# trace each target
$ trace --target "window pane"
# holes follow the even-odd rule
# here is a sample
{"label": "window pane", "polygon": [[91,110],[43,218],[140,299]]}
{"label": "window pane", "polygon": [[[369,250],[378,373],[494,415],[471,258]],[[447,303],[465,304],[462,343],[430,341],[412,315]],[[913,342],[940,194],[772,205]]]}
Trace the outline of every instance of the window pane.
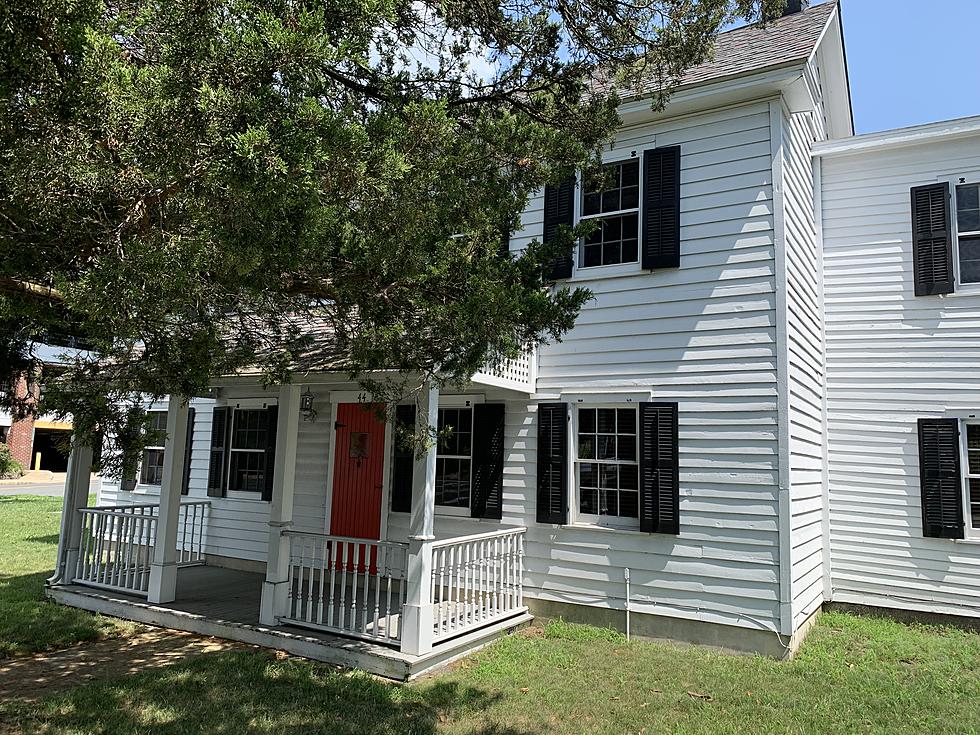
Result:
{"label": "window pane", "polygon": [[980,449],[980,425],[972,424],[967,426],[967,433],[968,449]]}
{"label": "window pane", "polygon": [[602,212],[614,212],[620,210],[620,193],[618,189],[613,189],[602,192]]}
{"label": "window pane", "polygon": [[582,463],[580,466],[580,485],[584,488],[593,488],[598,486],[598,465],[593,463]]}
{"label": "window pane", "polygon": [[619,496],[619,511],[621,517],[625,517],[638,518],[638,493],[634,492],[628,492],[620,491]]}
{"label": "window pane", "polygon": [[155,485],[161,485],[162,481],[163,469],[164,451],[160,449],[146,449],[144,453],[141,471],[141,476],[140,480],[142,484]]}
{"label": "window pane", "polygon": [[619,516],[617,492],[599,489],[599,515]]}
{"label": "window pane", "polygon": [[957,224],[959,233],[980,231],[980,187],[975,185],[957,187]]}
{"label": "window pane", "polygon": [[583,204],[583,215],[592,215],[600,213],[601,195],[599,192],[586,192]]}
{"label": "window pane", "polygon": [[597,409],[597,430],[601,433],[616,433],[616,409]]}
{"label": "window pane", "polygon": [[248,492],[261,492],[265,484],[265,464],[266,458],[264,452],[249,452],[231,451],[230,464],[229,490]]}
{"label": "window pane", "polygon": [[638,465],[621,465],[619,468],[619,473],[620,489],[638,490]]}
{"label": "window pane", "polygon": [[969,482],[971,512],[972,518],[972,524],[974,528],[980,529],[980,480],[976,479],[970,479]]}
{"label": "window pane", "polygon": [[601,460],[611,460],[616,458],[616,437],[609,435],[597,435],[597,458]]}
{"label": "window pane", "polygon": [[590,267],[602,265],[602,246],[601,245],[586,245],[583,249],[583,256],[582,263],[583,267]]}
{"label": "window pane", "polygon": [[957,210],[970,209],[980,209],[980,185],[962,185],[957,188]]}
{"label": "window pane", "polygon": [[156,431],[165,432],[167,428],[167,412],[163,411],[153,411],[148,413],[149,419],[149,426],[152,431]]}
{"label": "window pane", "polygon": [[596,440],[594,435],[580,435],[579,440],[579,458],[584,459],[596,459]]}
{"label": "window pane", "polygon": [[974,475],[980,475],[980,451],[969,451],[968,454],[969,474]]}
{"label": "window pane", "polygon": [[234,430],[232,436],[232,449],[265,449],[267,442],[267,412],[263,409],[256,410],[236,410],[234,414]]}
{"label": "window pane", "polygon": [[594,489],[583,489],[580,493],[580,513],[596,515],[598,514],[598,504],[597,500],[598,496],[598,491]]}
{"label": "window pane", "polygon": [[617,457],[619,460],[632,462],[636,460],[636,445],[634,436],[621,436],[618,438],[617,447],[618,448]]}
{"label": "window pane", "polygon": [[[580,433],[595,433],[596,429],[596,409],[579,409],[578,413],[579,421],[579,429]],[[980,433],[978,433],[978,441],[980,441]]]}
{"label": "window pane", "polygon": [[445,455],[455,455],[470,456],[471,450],[472,409],[466,408],[459,409],[440,409],[438,428],[440,435],[438,454]]}
{"label": "window pane", "polygon": [[608,489],[618,489],[618,474],[616,465],[604,464],[600,466],[600,487]]}
{"label": "window pane", "polygon": [[621,434],[636,434],[636,409],[617,409],[617,431]]}
{"label": "window pane", "polygon": [[622,163],[621,170],[621,183],[623,187],[634,187],[638,185],[639,181],[639,159]]}
{"label": "window pane", "polygon": [[968,283],[980,282],[980,237],[965,237],[959,239],[960,277],[961,282]]}
{"label": "window pane", "polygon": [[980,231],[980,210],[958,210],[958,232],[963,233],[975,232]]}
{"label": "window pane", "polygon": [[466,508],[469,507],[470,486],[470,459],[437,458],[435,490],[435,504],[443,506]]}

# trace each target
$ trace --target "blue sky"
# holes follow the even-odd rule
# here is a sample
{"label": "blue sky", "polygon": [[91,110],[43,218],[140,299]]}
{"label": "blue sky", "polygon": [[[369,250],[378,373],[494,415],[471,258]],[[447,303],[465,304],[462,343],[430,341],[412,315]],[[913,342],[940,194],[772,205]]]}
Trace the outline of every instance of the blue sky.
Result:
{"label": "blue sky", "polygon": [[856,132],[863,133],[980,114],[980,0],[842,0],[843,20]]}

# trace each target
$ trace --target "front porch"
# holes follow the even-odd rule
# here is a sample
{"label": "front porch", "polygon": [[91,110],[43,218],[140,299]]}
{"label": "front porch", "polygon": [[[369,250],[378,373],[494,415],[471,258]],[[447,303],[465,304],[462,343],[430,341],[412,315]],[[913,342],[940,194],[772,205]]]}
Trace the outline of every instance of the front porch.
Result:
{"label": "front porch", "polygon": [[[523,597],[524,528],[492,524],[487,532],[437,538],[434,532],[436,455],[434,446],[417,456],[401,457],[399,480],[409,487],[397,541],[384,526],[389,500],[382,501],[382,486],[389,487],[390,431],[358,434],[361,414],[353,413],[333,423],[331,466],[326,478],[328,515],[321,533],[316,522],[295,512],[298,429],[302,424],[300,385],[285,385],[278,390],[273,437],[275,463],[270,461],[263,527],[251,526],[265,538],[264,558],[213,555],[237,520],[228,514],[231,505],[254,501],[212,496],[210,478],[206,500],[187,488],[189,403],[176,397],[170,399],[158,503],[130,495],[89,508],[87,480],[92,458],[91,448],[73,448],[66,486],[57,571],[48,584],[48,596],[63,603],[119,617],[284,649],[296,654],[403,679],[440,665],[529,620]],[[433,386],[417,401],[415,419],[421,425],[436,425],[439,391]],[[502,462],[480,476],[492,483],[499,503]],[[337,521],[353,519],[367,522],[351,527]],[[377,446],[385,450],[368,456],[367,448]],[[344,405],[337,391],[332,405]],[[212,421],[212,460],[216,435]],[[492,414],[502,420],[502,408]]]}
{"label": "front porch", "polygon": [[532,617],[525,612],[465,633],[436,646],[426,655],[409,655],[390,645],[287,624],[268,626],[259,623],[262,590],[265,574],[205,566],[195,566],[178,569],[176,599],[166,603],[149,603],[144,596],[75,583],[53,586],[48,589],[48,595],[60,603],[124,619],[286,651],[291,654],[350,668],[355,668],[398,681],[406,681],[446,664],[529,622]]}

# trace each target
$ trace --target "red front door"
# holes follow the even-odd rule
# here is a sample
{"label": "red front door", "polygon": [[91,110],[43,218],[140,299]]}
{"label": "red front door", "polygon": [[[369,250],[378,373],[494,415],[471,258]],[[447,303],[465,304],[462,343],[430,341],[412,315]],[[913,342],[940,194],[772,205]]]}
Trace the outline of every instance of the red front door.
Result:
{"label": "red front door", "polygon": [[375,540],[380,539],[385,426],[376,413],[383,406],[357,403],[343,403],[338,405],[334,450],[334,460],[330,534]]}

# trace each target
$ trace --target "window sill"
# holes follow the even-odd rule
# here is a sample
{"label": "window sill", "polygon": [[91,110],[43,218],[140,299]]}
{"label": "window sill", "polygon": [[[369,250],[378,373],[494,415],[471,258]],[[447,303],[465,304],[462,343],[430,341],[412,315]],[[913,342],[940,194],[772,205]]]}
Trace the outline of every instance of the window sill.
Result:
{"label": "window sill", "polygon": [[559,526],[559,528],[566,528],[578,530],[583,530],[607,532],[619,534],[627,534],[634,535],[643,533],[638,525],[634,526],[616,525],[607,525],[584,522],[575,522]]}
{"label": "window sill", "polygon": [[940,298],[945,299],[961,297],[980,297],[980,283],[972,283],[968,284],[957,284],[953,293],[947,294],[942,294]]}
{"label": "window sill", "polygon": [[436,516],[458,518],[468,518],[472,517],[470,508],[466,508],[446,506],[435,506],[434,515]]}
{"label": "window sill", "polygon": [[961,544],[971,545],[975,545],[980,546],[980,537],[970,537],[962,539],[953,539],[954,543]]}
{"label": "window sill", "polygon": [[576,267],[569,281],[573,282],[602,280],[607,278],[624,277],[639,275],[644,274],[644,270],[639,262],[634,262],[630,263],[624,263],[601,266],[581,267]]}

